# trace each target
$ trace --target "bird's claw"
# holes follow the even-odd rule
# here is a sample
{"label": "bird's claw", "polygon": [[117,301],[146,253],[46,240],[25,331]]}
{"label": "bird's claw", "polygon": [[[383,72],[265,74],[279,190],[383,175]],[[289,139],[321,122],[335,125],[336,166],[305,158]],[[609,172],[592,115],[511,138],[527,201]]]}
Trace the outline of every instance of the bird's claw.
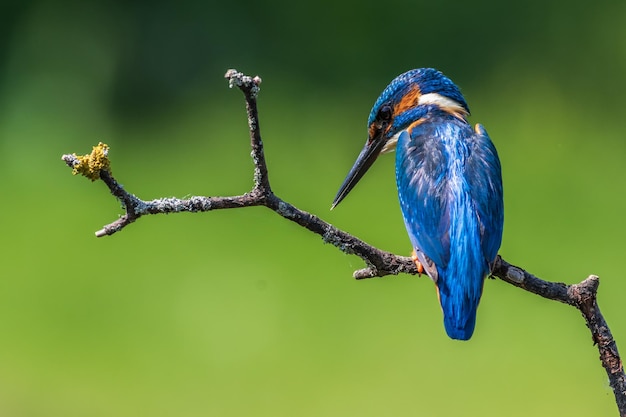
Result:
{"label": "bird's claw", "polygon": [[418,274],[420,276],[425,272],[424,268],[422,264],[418,259],[416,251],[415,252],[415,248],[412,252],[411,257],[417,268]]}

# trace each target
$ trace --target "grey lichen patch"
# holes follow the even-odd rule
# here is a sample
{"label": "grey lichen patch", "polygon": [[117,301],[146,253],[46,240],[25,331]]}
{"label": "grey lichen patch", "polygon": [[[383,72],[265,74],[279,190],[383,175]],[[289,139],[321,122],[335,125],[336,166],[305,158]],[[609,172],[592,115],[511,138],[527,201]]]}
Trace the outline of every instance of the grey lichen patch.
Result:
{"label": "grey lichen patch", "polygon": [[177,212],[186,211],[184,205],[180,204],[181,200],[174,198],[163,198],[152,201],[152,204],[157,212],[170,213]]}
{"label": "grey lichen patch", "polygon": [[225,77],[229,82],[229,87],[237,86],[239,88],[244,88],[249,89],[251,98],[256,98],[260,89],[260,85],[262,80],[259,76],[251,77],[243,74],[234,69],[230,69],[226,72]]}
{"label": "grey lichen patch", "polygon": [[263,176],[262,176],[261,172],[258,168],[258,166],[255,160],[255,167],[253,177],[253,181],[255,185],[255,186],[259,186],[261,184]]}
{"label": "grey lichen patch", "polygon": [[250,94],[252,98],[256,98],[260,90],[260,86],[259,85],[261,81],[261,79],[257,76],[258,77],[254,77],[252,81],[253,81],[254,84],[252,85],[250,90]]}
{"label": "grey lichen patch", "polygon": [[249,117],[248,120],[248,124],[249,128],[251,131],[255,131],[257,130],[257,126],[256,119]]}
{"label": "grey lichen patch", "polygon": [[78,157],[74,154],[64,154],[63,156],[62,154],[62,159],[69,167],[74,168],[79,162]]}
{"label": "grey lichen patch", "polygon": [[148,212],[148,205],[143,201],[137,198],[133,195],[131,200],[132,208],[133,212],[138,216],[145,214]]}
{"label": "grey lichen patch", "polygon": [[242,81],[241,82],[241,77],[244,75],[235,69],[229,69],[225,74],[225,78],[228,79],[229,83],[229,87],[231,88],[234,86],[240,86]]}
{"label": "grey lichen patch", "polygon": [[169,214],[167,213],[190,212],[202,212],[212,210],[212,203],[209,198],[197,196],[183,200],[178,198],[170,197],[157,199],[144,204],[144,208],[143,211],[147,212],[162,213]]}
{"label": "grey lichen patch", "polygon": [[334,246],[338,248],[343,252],[347,254],[353,254],[355,253],[351,245],[348,244],[342,239],[337,235],[336,230],[331,227],[329,227],[322,236],[324,243],[332,244]]}
{"label": "grey lichen patch", "polygon": [[278,214],[279,214],[284,217],[289,218],[293,217],[293,213],[292,206],[282,201],[281,200],[278,204],[278,211],[277,209]]}
{"label": "grey lichen patch", "polygon": [[197,212],[208,211],[212,209],[212,204],[209,198],[201,197],[193,197],[188,200],[189,201],[190,211]]}

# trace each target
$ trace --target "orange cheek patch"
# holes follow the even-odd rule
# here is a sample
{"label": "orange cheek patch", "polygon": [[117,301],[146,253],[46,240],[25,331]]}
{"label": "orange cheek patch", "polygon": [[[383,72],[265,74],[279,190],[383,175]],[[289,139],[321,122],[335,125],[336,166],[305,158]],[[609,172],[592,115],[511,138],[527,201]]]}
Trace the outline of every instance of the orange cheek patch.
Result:
{"label": "orange cheek patch", "polygon": [[420,92],[419,88],[415,85],[394,107],[394,115],[397,115],[411,108],[416,106],[419,100]]}
{"label": "orange cheek patch", "polygon": [[408,126],[407,129],[406,129],[409,134],[411,134],[413,129],[424,122],[424,120],[423,118],[415,121]]}
{"label": "orange cheek patch", "polygon": [[368,130],[369,138],[370,140],[374,138],[378,134],[379,130],[375,122],[370,125]]}

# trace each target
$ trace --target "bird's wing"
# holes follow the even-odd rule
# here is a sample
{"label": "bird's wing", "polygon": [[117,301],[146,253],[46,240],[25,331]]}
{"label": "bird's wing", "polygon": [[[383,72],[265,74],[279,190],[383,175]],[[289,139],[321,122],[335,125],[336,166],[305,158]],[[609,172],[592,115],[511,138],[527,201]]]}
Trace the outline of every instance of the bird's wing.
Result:
{"label": "bird's wing", "polygon": [[[430,260],[440,268],[446,268],[450,258],[450,218],[451,194],[446,171],[450,166],[450,156],[443,143],[441,136],[448,134],[435,123],[416,124],[409,132],[405,131],[399,137],[397,146],[396,177],[402,211],[409,236],[421,262]],[[465,136],[467,145],[464,157],[463,177],[479,220],[481,249],[487,263],[491,264],[494,260],[501,243],[503,220],[503,196],[500,164],[496,150],[482,125],[477,125],[473,133],[470,129],[454,132]],[[430,276],[436,280],[436,268],[428,269],[428,265],[424,265]]]}
{"label": "bird's wing", "polygon": [[475,128],[475,132],[470,142],[470,147],[465,169],[471,197],[478,215],[480,224],[480,235],[482,250],[486,261],[490,264],[494,261],[501,243],[503,224],[503,192],[500,162],[495,148],[483,126],[478,123]]}
{"label": "bird's wing", "polygon": [[[401,208],[408,233],[419,258],[420,252],[440,268],[446,268],[450,257],[450,243],[449,239],[450,219],[448,207],[449,197],[445,182],[445,169],[448,157],[440,141],[436,139],[433,124],[424,124],[413,127],[410,132],[404,131],[398,138],[396,162],[396,177]],[[425,269],[431,278],[437,281],[437,268],[431,263],[430,272],[426,261]],[[425,260],[419,259],[423,264]]]}

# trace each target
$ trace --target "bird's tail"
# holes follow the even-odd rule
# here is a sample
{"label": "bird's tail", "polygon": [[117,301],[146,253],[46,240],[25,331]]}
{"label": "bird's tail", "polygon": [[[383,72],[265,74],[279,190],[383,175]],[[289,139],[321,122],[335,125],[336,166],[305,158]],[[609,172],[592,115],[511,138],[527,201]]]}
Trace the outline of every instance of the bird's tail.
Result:
{"label": "bird's tail", "polygon": [[446,332],[450,338],[460,340],[469,340],[474,332],[478,303],[472,303],[461,307],[460,312],[451,312],[459,306],[448,301],[453,296],[447,297],[441,295],[442,303],[442,308],[444,312],[444,325]]}
{"label": "bird's tail", "polygon": [[[450,338],[461,340],[466,340],[470,339],[473,333],[475,326],[477,310],[481,295],[485,274],[482,266],[478,264],[474,264],[476,269],[470,270],[466,270],[463,275],[456,275],[459,274],[450,267],[447,272],[447,280],[440,280],[438,284],[439,296],[444,318],[444,325],[447,333]],[[462,281],[449,283],[451,279],[454,281]],[[442,285],[444,281],[447,285]],[[457,277],[461,279],[456,280]]]}
{"label": "bird's tail", "polygon": [[444,317],[444,325],[447,333],[452,339],[467,340],[472,336],[475,326],[477,310],[483,288],[484,279],[489,272],[489,266],[484,257],[481,245],[478,219],[470,204],[460,204],[454,217],[456,221],[452,222],[450,230],[450,258],[445,270],[440,270],[437,285]]}

